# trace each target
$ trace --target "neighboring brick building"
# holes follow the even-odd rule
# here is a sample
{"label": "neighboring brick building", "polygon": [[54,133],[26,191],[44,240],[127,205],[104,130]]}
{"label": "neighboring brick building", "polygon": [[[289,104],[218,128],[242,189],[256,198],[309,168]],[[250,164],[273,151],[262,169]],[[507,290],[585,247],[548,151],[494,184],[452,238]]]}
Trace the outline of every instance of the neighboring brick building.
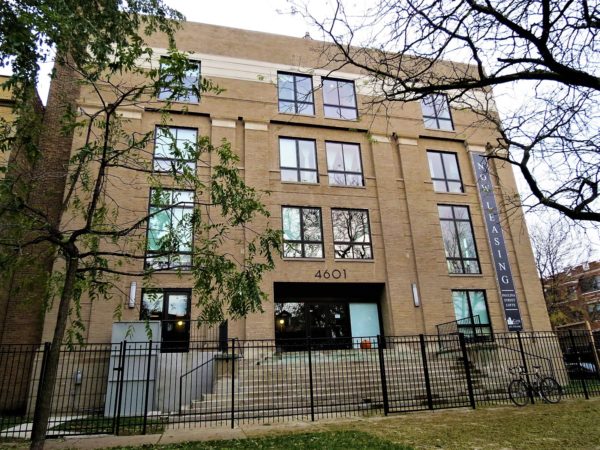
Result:
{"label": "neighboring brick building", "polygon": [[555,329],[578,329],[591,330],[596,333],[600,333],[600,261],[594,261],[575,266],[563,273],[559,274],[551,280],[543,280],[544,290],[552,324]]}
{"label": "neighboring brick building", "polygon": [[[476,176],[477,157],[496,136],[493,129],[475,124],[475,116],[470,111],[454,109],[442,95],[427,102],[395,103],[383,112],[367,109],[371,84],[353,67],[331,72],[320,58],[321,42],[187,22],[176,38],[178,47],[199,63],[197,72],[190,75],[190,80],[207,77],[226,90],[220,95],[207,94],[173,106],[182,113],[171,115],[171,134],[181,141],[207,134],[215,144],[226,138],[241,158],[240,168],[248,185],[272,192],[263,198],[271,214],[270,225],[284,229],[285,245],[283,258],[262,284],[269,297],[263,312],[229,324],[229,336],[242,338],[325,337],[347,337],[436,333],[438,324],[457,320],[470,321],[474,316],[497,332],[512,330],[549,330],[550,326],[521,210],[500,211],[500,225],[494,215],[493,205],[482,206],[477,180],[489,181],[479,186],[485,196],[491,178],[497,203],[504,208],[503,197],[515,195],[516,187],[511,166],[491,162],[492,177]],[[159,302],[142,291],[142,278],[122,277],[114,298],[123,303],[123,320],[139,321],[144,312],[156,320],[169,317],[169,309],[184,320],[195,317],[190,281],[169,270],[154,275],[154,283],[162,289]],[[133,130],[143,132],[157,129],[158,145],[150,144],[147,157],[157,171],[169,163],[169,155],[161,145],[160,114],[151,108],[122,108]],[[111,337],[114,303],[82,301],[82,313],[89,342],[108,342]],[[110,195],[121,200],[124,210],[141,213],[148,210],[150,189],[144,180],[113,188]],[[156,35],[147,39],[155,51],[156,65],[166,53],[167,41]],[[93,96],[83,90],[77,94],[77,107],[91,111],[96,107]],[[45,322],[44,341],[52,336],[54,313],[49,313]],[[172,262],[148,258],[147,263],[164,267]],[[134,308],[128,308],[129,293],[135,281]],[[53,82],[53,86],[69,83],[61,74]],[[141,261],[127,266],[138,270],[145,264]]]}

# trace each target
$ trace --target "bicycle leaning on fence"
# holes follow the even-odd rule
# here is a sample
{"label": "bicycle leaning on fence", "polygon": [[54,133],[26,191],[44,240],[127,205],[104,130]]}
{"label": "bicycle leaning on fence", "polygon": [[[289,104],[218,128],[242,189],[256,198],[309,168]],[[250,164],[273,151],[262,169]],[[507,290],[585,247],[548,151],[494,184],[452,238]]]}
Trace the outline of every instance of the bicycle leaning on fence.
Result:
{"label": "bicycle leaning on fence", "polygon": [[536,393],[544,401],[550,403],[558,403],[562,397],[562,388],[555,378],[548,376],[543,376],[540,372],[540,366],[533,366],[534,372],[527,372],[524,366],[520,365],[508,369],[511,374],[515,377],[510,383],[508,387],[508,391],[510,398],[515,405],[520,406],[525,406]]}

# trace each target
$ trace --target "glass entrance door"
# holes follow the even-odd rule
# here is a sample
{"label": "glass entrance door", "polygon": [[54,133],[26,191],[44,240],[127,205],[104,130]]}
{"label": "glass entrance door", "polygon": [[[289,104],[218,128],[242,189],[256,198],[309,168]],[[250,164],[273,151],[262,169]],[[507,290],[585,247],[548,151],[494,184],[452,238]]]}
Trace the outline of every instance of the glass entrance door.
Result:
{"label": "glass entrance door", "polygon": [[162,341],[163,339],[162,351],[189,351],[190,327],[189,298],[189,293],[183,293],[165,292],[165,318],[162,322]]}
{"label": "glass entrance door", "polygon": [[275,314],[275,333],[278,344],[284,351],[298,351],[307,349],[307,338],[311,338],[311,343],[314,348],[341,349],[352,347],[352,337],[350,321],[350,311],[348,303],[323,302],[286,302],[284,303],[276,303]]}
{"label": "glass entrance door", "polygon": [[314,304],[308,304],[309,323],[308,336],[313,338],[313,345],[317,348],[351,348],[351,334],[348,304],[336,303],[316,303]]}
{"label": "glass entrance door", "polygon": [[156,290],[144,292],[141,311],[141,320],[161,320],[161,338],[162,342],[161,347],[161,352],[181,352],[189,350],[190,328],[190,291],[185,291],[169,290],[157,291]]}

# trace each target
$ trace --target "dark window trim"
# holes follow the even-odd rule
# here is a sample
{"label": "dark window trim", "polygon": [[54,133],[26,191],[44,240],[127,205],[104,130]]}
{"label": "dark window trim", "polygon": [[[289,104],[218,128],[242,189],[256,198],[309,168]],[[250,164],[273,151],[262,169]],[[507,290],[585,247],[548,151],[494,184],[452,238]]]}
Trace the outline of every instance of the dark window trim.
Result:
{"label": "dark window trim", "polygon": [[[279,152],[279,161],[280,171],[284,170],[288,170],[290,171],[295,170],[297,174],[297,183],[306,183],[313,184],[309,182],[305,182],[301,181],[300,176],[300,171],[314,172],[316,175],[316,183],[320,182],[318,167],[317,148],[317,143],[315,139],[307,138],[300,138],[288,136],[278,136]],[[300,168],[299,153],[299,148],[298,141],[306,141],[313,142],[314,146],[315,165],[315,169]],[[281,139],[293,140],[295,141],[296,161],[297,167],[282,166],[281,157]]]}
{"label": "dark window trim", "polygon": [[[177,266],[171,266],[171,255],[166,255],[169,260],[169,264],[167,268],[152,268],[148,263],[148,258],[152,258],[153,252],[148,249],[150,226],[150,218],[148,218],[146,228],[146,241],[145,250],[144,267],[145,269],[150,268],[154,271],[181,270],[190,270],[193,262],[193,253],[195,237],[192,229],[192,239],[191,246],[192,250],[189,252],[179,252],[178,255],[190,255],[191,258],[189,266],[185,265]],[[195,201],[196,194],[194,190],[188,189],[167,188],[163,188],[162,191],[172,191],[191,192],[193,195]],[[148,216],[150,214],[150,210],[153,205],[152,202],[152,190],[157,188],[150,188],[149,193],[147,207]],[[195,209],[195,203],[194,206],[188,208],[193,212]]]}
{"label": "dark window trim", "polygon": [[[465,205],[443,204],[438,204],[437,206],[452,207],[452,219],[439,217],[439,207],[438,210],[438,216],[440,223],[443,221],[452,222],[454,230],[455,236],[459,235],[456,223],[458,222],[469,223],[476,257],[475,258],[463,257],[462,249],[459,243],[458,250],[460,257],[452,257],[446,255],[445,243],[443,241],[444,253],[446,261],[459,261],[462,271],[460,272],[448,272],[451,274],[482,274],[480,259],[479,261],[479,254],[471,217],[472,217],[469,206]],[[465,269],[464,261],[476,261],[478,266],[478,272],[466,272]],[[456,218],[454,208],[458,208],[466,208],[469,218],[468,220]],[[442,242],[443,240],[443,233],[442,235]]]}
{"label": "dark window trim", "polygon": [[[432,103],[434,111],[434,116],[425,115],[422,108],[422,113],[423,119],[431,119],[435,120],[436,124],[436,128],[432,128],[434,129],[444,131],[455,131],[454,123],[452,113],[447,95],[442,93],[437,94],[431,94],[423,98],[422,102],[428,97],[436,97],[440,96],[444,97],[445,101],[448,111],[449,119],[439,117],[439,112],[435,106],[436,104],[434,99],[433,103]],[[451,130],[447,130],[440,127],[440,120],[445,121],[449,121],[451,126]]]}
{"label": "dark window trim", "polygon": [[[278,82],[277,86],[278,90],[278,112],[285,114],[292,114],[307,115],[311,116],[315,114],[315,109],[313,76],[309,75],[296,73],[283,71],[277,71]],[[285,99],[279,98],[279,77],[280,73],[282,75],[293,76],[294,94],[294,100]],[[299,77],[306,78],[310,79],[312,99],[310,102],[301,100],[298,99],[297,81],[296,78]],[[279,101],[290,102],[294,104],[294,112],[281,111],[279,108]],[[308,113],[299,112],[298,104],[305,105],[312,105],[312,112]]]}
{"label": "dark window trim", "polygon": [[[168,98],[171,96],[164,96],[165,93],[170,92],[166,87],[158,91],[157,99],[163,101],[167,100],[173,103],[180,103],[193,104],[200,103],[201,97],[200,92],[196,97],[196,93],[192,93],[195,97],[194,99],[187,99],[186,100],[187,96],[183,99],[179,97],[175,98]],[[188,59],[189,63],[193,64],[197,64],[198,69],[197,86],[199,90],[202,83],[201,61],[194,59]],[[159,67],[160,72],[160,66],[162,66],[163,62],[170,61],[168,60],[172,59],[167,56],[160,56]],[[190,92],[192,88],[187,88],[187,91]]]}
{"label": "dark window trim", "polygon": [[[191,319],[191,310],[192,288],[170,288],[166,287],[164,288],[142,288],[141,298],[140,313],[140,320],[147,320],[148,318],[143,316],[144,311],[143,300],[145,294],[154,293],[159,293],[163,294],[163,309],[162,313],[165,314],[165,302],[166,300],[165,293],[171,293],[188,294],[188,314]],[[167,320],[164,318],[160,320]]]}
{"label": "dark window trim", "polygon": [[[365,186],[364,170],[364,166],[362,158],[362,151],[360,143],[349,142],[345,142],[332,140],[325,140],[325,149],[326,157],[329,158],[327,151],[327,144],[329,143],[342,145],[342,158],[344,165],[344,170],[342,171],[329,169],[329,159],[327,159],[327,166],[329,182],[329,186],[353,186],[355,185],[348,184],[346,175],[360,175],[361,179],[361,183],[360,186]],[[345,170],[344,145],[354,145],[358,146],[359,159],[361,168],[361,172],[349,171]],[[344,184],[332,184],[330,178],[329,173],[338,174],[344,174]]]}
{"label": "dark window trim", "polygon": [[[331,210],[332,232],[334,249],[334,259],[341,260],[362,260],[369,261],[374,260],[373,245],[372,235],[371,230],[369,210],[362,208],[342,208],[332,207]],[[369,239],[369,243],[354,241],[335,241],[335,233],[334,231],[335,227],[333,221],[333,211],[355,211],[362,212],[366,213],[366,218],[368,229]],[[361,245],[369,247],[371,256],[370,258],[338,258],[337,253],[335,250],[335,245],[348,245],[352,246],[357,245]]]}
{"label": "dark window trim", "polygon": [[[161,330],[161,336],[160,349],[161,353],[184,353],[189,351],[191,324],[192,288],[143,288],[141,296],[140,315],[140,320],[160,320],[158,319],[152,319],[143,315],[143,300],[145,294],[154,292],[163,294],[163,302],[160,322]],[[168,327],[175,325],[172,323],[178,321],[168,319],[168,312],[167,297],[171,294],[187,294],[187,317],[184,321],[183,330],[184,340],[179,340],[167,339]]]}
{"label": "dark window trim", "polygon": [[[198,128],[196,127],[179,126],[161,125],[156,124],[155,127],[154,137],[153,160],[153,171],[157,173],[173,173],[173,170],[160,170],[156,168],[155,161],[179,161],[175,158],[156,157],[156,147],[157,131],[162,128],[175,129],[192,130],[196,131],[196,140],[198,137]],[[181,160],[182,165],[183,164],[192,162],[194,165],[194,172],[196,169],[196,159],[188,159],[186,160]]]}
{"label": "dark window trim", "polygon": [[[488,319],[487,323],[474,324],[475,326],[479,325],[482,327],[489,328],[490,336],[494,335],[489,306],[486,289],[477,289],[470,288],[466,289],[451,289],[451,293],[458,292],[467,292],[467,301],[470,317],[470,319],[474,317],[473,311],[471,303],[471,298],[469,294],[472,292],[482,292]],[[456,313],[455,316],[456,319]]]}
{"label": "dark window trim", "polygon": [[[463,288],[465,289],[459,288],[451,289],[451,292],[468,292],[466,293],[475,292],[479,292],[483,293],[483,296],[488,316],[488,323],[480,323],[483,325],[491,325],[491,319],[486,290],[485,289]],[[470,296],[468,296],[469,301],[468,304],[469,312],[471,317],[474,317],[472,306],[470,302]]]}
{"label": "dark window trim", "polygon": [[[284,208],[292,208],[300,210],[300,240],[287,240],[283,237],[283,244],[289,243],[294,244],[300,244],[301,252],[301,256],[296,257],[292,256],[283,256],[283,258],[296,259],[302,258],[311,259],[321,259],[325,258],[324,238],[323,229],[323,221],[322,208],[320,207],[290,205],[281,205],[282,231],[284,231],[284,217],[283,212]],[[320,224],[320,229],[321,241],[314,241],[304,240],[304,223],[302,211],[304,209],[314,209],[319,210]],[[306,256],[305,248],[305,244],[321,244],[322,256],[318,257],[314,257]]]}
{"label": "dark window trim", "polygon": [[[325,103],[324,96],[323,97],[324,116],[327,118],[339,119],[344,120],[358,120],[359,117],[357,103],[357,98],[355,84],[355,80],[350,80],[338,78],[330,77],[322,77],[322,85],[324,86],[326,80],[346,83],[351,83],[352,85],[354,100],[354,107],[342,106],[339,94],[339,85],[337,86],[336,93],[337,91],[338,104],[333,104]],[[325,107],[334,107],[340,109],[340,113],[339,117],[334,117],[328,116],[325,112]],[[342,117],[341,112],[342,109],[347,110],[351,110],[355,112],[356,117],[353,119],[349,119]]]}
{"label": "dark window trim", "polygon": [[440,159],[444,178],[437,178],[431,177],[432,181],[443,181],[446,187],[446,191],[436,191],[439,192],[443,192],[452,193],[449,188],[449,182],[459,182],[461,186],[460,187],[460,192],[463,193],[465,192],[464,185],[462,178],[462,174],[460,169],[460,165],[458,159],[458,155],[456,152],[427,149],[427,156],[429,153],[442,154],[440,155],[446,154],[454,156],[458,173],[458,179],[452,179],[448,178],[443,156]]}

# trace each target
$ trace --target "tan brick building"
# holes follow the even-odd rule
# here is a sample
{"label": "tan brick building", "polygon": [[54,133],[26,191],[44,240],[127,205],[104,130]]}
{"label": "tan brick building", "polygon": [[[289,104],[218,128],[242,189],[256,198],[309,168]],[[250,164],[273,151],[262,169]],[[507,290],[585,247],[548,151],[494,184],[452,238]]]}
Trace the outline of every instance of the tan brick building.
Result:
{"label": "tan brick building", "polygon": [[[492,162],[489,169],[501,220],[488,223],[491,205],[482,206],[473,156],[484,152],[486,143],[495,140],[494,130],[477,123],[472,112],[457,109],[441,95],[423,102],[397,103],[380,110],[370,105],[371,82],[351,66],[333,72],[321,58],[321,42],[187,22],[177,37],[177,46],[198,63],[198,71],[190,76],[191,81],[205,76],[226,90],[218,95],[208,94],[176,103],[168,131],[182,141],[207,134],[215,144],[226,138],[241,158],[240,168],[247,184],[272,193],[264,199],[271,214],[270,225],[284,230],[284,255],[262,286],[269,295],[263,312],[229,324],[229,337],[248,338],[356,338],[364,336],[436,333],[438,324],[459,320],[465,325],[475,320],[499,333],[510,329],[549,330],[550,326],[521,209],[506,211],[504,198],[517,192],[511,167]],[[123,321],[138,321],[145,311],[151,318],[167,318],[169,309],[178,317],[188,319],[196,316],[190,281],[167,270],[154,275],[154,283],[163,290],[158,302],[143,292],[142,278],[122,277],[115,301],[123,302]],[[157,130],[157,136],[147,152],[156,171],[170,162],[161,145],[160,115],[151,108],[122,109],[132,128],[142,132]],[[109,342],[115,303],[84,301],[82,310],[89,342]],[[110,192],[129,210],[141,212],[148,210],[150,187],[141,177]],[[506,301],[502,302],[500,285],[507,275],[497,270],[508,270],[516,299],[511,306],[521,320],[508,319]],[[166,53],[167,42],[158,36],[149,38],[157,63]],[[82,90],[77,97],[78,108],[94,110],[94,97]],[[54,314],[47,315],[43,340],[50,339]],[[498,241],[487,232],[503,234],[502,249],[493,247]],[[150,260],[162,268],[171,262]],[[495,260],[491,249],[500,256],[509,261]]]}

